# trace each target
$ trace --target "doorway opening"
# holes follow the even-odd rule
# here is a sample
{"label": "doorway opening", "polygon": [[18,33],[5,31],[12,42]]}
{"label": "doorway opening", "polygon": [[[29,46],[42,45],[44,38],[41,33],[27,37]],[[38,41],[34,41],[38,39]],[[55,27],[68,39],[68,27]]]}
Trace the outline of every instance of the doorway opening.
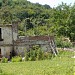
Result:
{"label": "doorway opening", "polygon": [[2,31],[0,27],[0,41],[3,41],[2,36]]}
{"label": "doorway opening", "polygon": [[1,47],[0,50],[0,59],[2,57],[1,54]]}
{"label": "doorway opening", "polygon": [[1,38],[1,27],[0,29],[0,40]]}

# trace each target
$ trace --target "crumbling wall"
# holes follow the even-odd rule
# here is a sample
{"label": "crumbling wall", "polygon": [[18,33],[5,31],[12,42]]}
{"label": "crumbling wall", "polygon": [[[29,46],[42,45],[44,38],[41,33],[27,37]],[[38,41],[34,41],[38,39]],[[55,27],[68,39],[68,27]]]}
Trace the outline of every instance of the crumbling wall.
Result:
{"label": "crumbling wall", "polygon": [[13,35],[12,33],[13,39],[14,40],[16,41],[18,37],[18,22],[14,22],[16,21],[12,22],[12,29]]}
{"label": "crumbling wall", "polygon": [[12,44],[12,30],[11,26],[9,27],[2,27],[2,34],[3,44]]}
{"label": "crumbling wall", "polygon": [[10,59],[10,52],[12,52],[12,46],[0,46],[1,51],[1,55]]}

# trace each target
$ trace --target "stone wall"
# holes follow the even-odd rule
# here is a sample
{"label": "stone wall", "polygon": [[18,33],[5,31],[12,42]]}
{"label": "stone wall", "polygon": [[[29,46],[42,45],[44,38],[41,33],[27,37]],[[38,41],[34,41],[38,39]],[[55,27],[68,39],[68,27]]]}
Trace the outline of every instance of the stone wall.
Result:
{"label": "stone wall", "polygon": [[42,50],[46,51],[50,51],[51,50],[50,43],[53,39],[54,42],[54,37],[52,36],[20,36],[19,38],[18,33],[18,23],[17,22],[13,22],[12,25],[0,25],[0,26],[2,33],[2,39],[4,40],[0,41],[0,43],[1,55],[6,57],[10,58],[10,51],[11,53],[13,49],[17,55],[21,55],[24,56],[25,52],[25,50],[29,50],[31,46],[32,47],[34,45],[39,45]]}
{"label": "stone wall", "polygon": [[12,46],[0,46],[1,51],[1,55],[10,59],[10,52],[12,52]]}
{"label": "stone wall", "polygon": [[41,50],[45,51],[49,51],[50,53],[51,49],[50,44],[49,44],[51,40],[54,40],[54,38],[47,36],[35,36],[23,37],[19,36],[21,37],[14,42],[15,49],[15,53],[16,51],[17,55],[21,55],[24,56],[25,52],[25,51],[29,51],[31,47],[35,45],[39,45],[41,49]]}
{"label": "stone wall", "polygon": [[12,30],[11,26],[9,27],[2,27],[2,34],[3,44],[12,44]]}

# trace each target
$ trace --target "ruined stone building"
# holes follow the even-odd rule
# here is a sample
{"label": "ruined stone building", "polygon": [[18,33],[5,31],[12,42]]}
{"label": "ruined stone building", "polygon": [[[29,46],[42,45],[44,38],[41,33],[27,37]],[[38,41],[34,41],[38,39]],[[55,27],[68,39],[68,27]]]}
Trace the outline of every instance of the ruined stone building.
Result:
{"label": "ruined stone building", "polygon": [[14,50],[14,52],[18,55],[22,55],[23,57],[25,50],[25,49],[30,50],[28,49],[34,45],[39,45],[40,46],[42,50],[46,51],[50,51],[54,53],[56,56],[57,51],[56,50],[54,41],[54,37],[50,36],[18,36],[18,24],[15,22],[11,23],[13,24],[3,24],[5,25],[0,24],[0,56],[4,56],[5,57],[10,58],[10,56],[13,50]]}

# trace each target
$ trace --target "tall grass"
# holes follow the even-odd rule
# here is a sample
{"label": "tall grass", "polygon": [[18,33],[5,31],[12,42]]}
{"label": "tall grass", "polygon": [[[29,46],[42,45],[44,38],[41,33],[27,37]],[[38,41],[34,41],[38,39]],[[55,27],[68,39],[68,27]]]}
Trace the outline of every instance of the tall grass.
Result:
{"label": "tall grass", "polygon": [[[33,61],[18,62],[11,63],[13,62],[7,63],[0,63],[0,67],[2,71],[2,72],[7,73],[4,75],[74,75],[74,70],[73,72],[74,64],[74,59],[70,57],[74,56],[73,55],[73,52],[65,51],[61,51],[58,56],[53,58],[54,59],[47,60]],[[2,75],[1,73],[0,75]]]}

